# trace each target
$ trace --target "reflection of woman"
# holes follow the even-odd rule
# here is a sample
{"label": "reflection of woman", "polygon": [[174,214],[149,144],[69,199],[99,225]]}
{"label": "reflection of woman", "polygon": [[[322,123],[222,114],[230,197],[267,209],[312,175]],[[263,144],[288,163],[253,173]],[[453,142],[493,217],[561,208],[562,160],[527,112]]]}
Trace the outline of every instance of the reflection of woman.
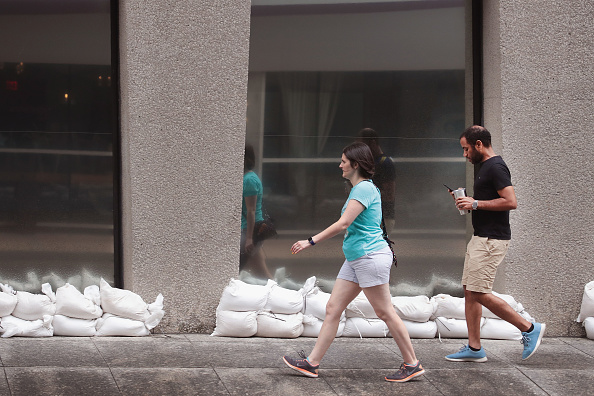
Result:
{"label": "reflection of woman", "polygon": [[381,198],[378,188],[370,181],[374,171],[374,159],[368,146],[363,143],[357,142],[346,147],[343,151],[340,166],[343,172],[342,176],[350,181],[353,187],[344,206],[339,220],[321,232],[307,239],[295,242],[291,249],[292,254],[296,254],[346,230],[343,245],[343,250],[346,259],[338,275],[326,308],[326,316],[314,348],[308,358],[302,351],[302,359],[296,359],[285,356],[282,358],[288,366],[309,377],[318,377],[319,364],[336,335],[342,313],[350,302],[363,290],[378,317],[385,322],[400,350],[404,360],[399,370],[392,375],[385,377],[386,381],[405,382],[425,372],[416,356],[407,330],[392,305],[389,287],[389,279],[392,262],[392,253],[382,235],[381,224]]}
{"label": "reflection of woman", "polygon": [[257,222],[263,221],[262,210],[262,201],[263,187],[261,181],[253,170],[255,166],[255,155],[252,145],[246,145],[245,149],[244,164],[243,191],[241,225],[241,246],[240,269],[251,269],[252,275],[270,278],[272,277],[265,263],[264,255],[261,248],[263,242],[261,241],[254,244],[254,227]]}

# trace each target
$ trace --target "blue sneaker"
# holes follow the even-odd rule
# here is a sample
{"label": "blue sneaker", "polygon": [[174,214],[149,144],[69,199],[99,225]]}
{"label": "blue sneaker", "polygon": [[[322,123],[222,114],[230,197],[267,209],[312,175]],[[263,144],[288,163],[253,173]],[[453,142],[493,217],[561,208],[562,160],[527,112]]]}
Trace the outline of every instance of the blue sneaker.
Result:
{"label": "blue sneaker", "polygon": [[522,360],[525,360],[531,357],[536,351],[540,344],[544,334],[546,328],[546,324],[542,323],[534,323],[534,327],[533,331],[529,332],[522,332],[522,338],[521,342],[524,346],[524,348],[522,356]]}
{"label": "blue sneaker", "polygon": [[483,362],[487,361],[486,353],[482,347],[479,351],[472,351],[468,345],[465,345],[456,353],[445,356],[446,360],[460,362]]}

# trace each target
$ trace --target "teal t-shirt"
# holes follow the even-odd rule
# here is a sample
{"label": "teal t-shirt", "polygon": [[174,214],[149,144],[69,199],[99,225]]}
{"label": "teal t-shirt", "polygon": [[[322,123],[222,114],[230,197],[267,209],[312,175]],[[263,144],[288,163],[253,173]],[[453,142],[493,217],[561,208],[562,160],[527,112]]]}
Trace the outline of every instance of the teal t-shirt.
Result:
{"label": "teal t-shirt", "polygon": [[245,197],[257,196],[255,219],[256,222],[263,220],[262,211],[262,203],[263,187],[261,182],[257,175],[252,171],[250,171],[244,174],[243,183],[242,215],[241,218],[241,229],[243,230],[247,228],[247,210],[245,202]]}
{"label": "teal t-shirt", "polygon": [[361,181],[351,189],[349,196],[342,209],[341,214],[344,212],[350,200],[356,200],[362,204],[365,208],[357,217],[347,229],[343,243],[343,251],[347,260],[352,261],[369,253],[375,252],[384,248],[387,246],[387,242],[383,239],[381,225],[382,214],[380,193],[378,189],[372,182],[366,181]]}

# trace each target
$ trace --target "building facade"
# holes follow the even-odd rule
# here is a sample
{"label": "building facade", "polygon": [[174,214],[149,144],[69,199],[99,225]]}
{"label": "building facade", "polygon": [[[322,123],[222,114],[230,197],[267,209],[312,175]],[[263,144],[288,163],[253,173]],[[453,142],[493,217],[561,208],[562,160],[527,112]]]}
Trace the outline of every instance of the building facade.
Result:
{"label": "building facade", "polygon": [[[503,156],[511,171],[519,205],[511,215],[513,239],[496,284],[496,290],[516,297],[536,319],[548,323],[548,336],[583,335],[583,330],[576,321],[585,284],[594,278],[591,257],[594,253],[594,205],[589,198],[594,168],[587,163],[593,150],[593,68],[594,6],[591,2],[451,1],[319,2],[285,1],[146,2],[127,0],[100,3],[100,16],[84,19],[105,27],[105,17],[111,22],[111,61],[90,59],[92,50],[83,63],[108,64],[115,94],[116,144],[76,152],[80,155],[115,159],[104,173],[113,175],[113,227],[99,235],[106,250],[94,272],[150,300],[162,292],[167,313],[158,330],[165,332],[211,332],[215,324],[215,310],[224,287],[238,272],[244,145],[248,142],[255,146],[269,211],[279,222],[280,238],[267,246],[267,257],[272,271],[291,273],[296,285],[311,274],[329,280],[340,264],[340,244],[328,244],[298,262],[288,254],[290,243],[322,228],[341,208],[340,180],[334,180],[341,148],[352,140],[358,129],[370,123],[384,136],[397,167],[397,190],[414,192],[415,198],[397,195],[397,223],[393,234],[403,253],[401,266],[391,274],[394,291],[408,293],[460,292],[458,282],[470,220],[454,212],[442,183],[472,185],[473,167],[464,163],[457,139],[465,126],[479,121],[493,133],[495,151]],[[294,88],[299,81],[315,93],[316,133],[309,136],[309,118],[299,131],[296,107],[274,111],[282,103],[314,103]],[[18,51],[5,54],[4,64],[19,66]],[[36,227],[23,250],[21,261],[40,233]],[[72,232],[64,246],[79,244],[80,233]],[[48,147],[40,155],[67,155]],[[299,141],[308,143],[307,151],[295,151]],[[85,251],[69,256],[74,261],[84,259]],[[16,152],[6,144],[6,153],[29,155],[21,150]],[[26,273],[18,273],[15,279],[26,279]]]}

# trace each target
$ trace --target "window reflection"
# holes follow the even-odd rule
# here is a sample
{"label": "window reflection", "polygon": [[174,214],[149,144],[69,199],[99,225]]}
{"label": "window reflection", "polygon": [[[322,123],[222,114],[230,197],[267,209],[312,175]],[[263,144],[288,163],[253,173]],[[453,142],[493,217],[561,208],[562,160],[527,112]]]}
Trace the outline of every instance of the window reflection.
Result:
{"label": "window reflection", "polygon": [[0,22],[2,36],[12,38],[2,41],[0,52],[0,231],[2,243],[0,250],[0,282],[10,284],[17,290],[39,291],[40,283],[49,282],[56,288],[68,282],[80,288],[98,283],[100,276],[113,283],[114,277],[114,145],[116,130],[116,111],[111,70],[110,45],[111,39],[109,1],[99,0],[83,4],[47,2],[41,7],[35,2],[3,4]]}

